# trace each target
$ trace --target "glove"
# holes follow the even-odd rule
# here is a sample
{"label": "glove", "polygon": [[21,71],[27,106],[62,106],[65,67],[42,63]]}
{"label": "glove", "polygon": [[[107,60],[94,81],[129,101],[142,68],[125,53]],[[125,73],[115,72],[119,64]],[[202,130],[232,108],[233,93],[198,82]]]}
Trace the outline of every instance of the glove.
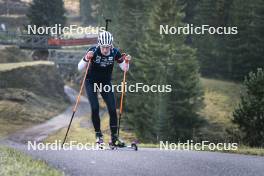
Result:
{"label": "glove", "polygon": [[130,55],[126,55],[124,59],[126,64],[128,64],[130,62],[131,58],[131,56]]}
{"label": "glove", "polygon": [[89,53],[88,51],[84,58],[84,61],[87,62],[91,59],[93,58],[93,53],[94,55],[93,51],[89,51]]}
{"label": "glove", "polygon": [[127,53],[122,53],[122,57],[126,64],[128,64],[131,59],[131,56],[126,54]]}
{"label": "glove", "polygon": [[131,60],[131,56],[129,55],[124,54],[126,53],[122,53],[123,62],[119,64],[120,68],[124,71],[128,71],[129,69],[129,61]]}

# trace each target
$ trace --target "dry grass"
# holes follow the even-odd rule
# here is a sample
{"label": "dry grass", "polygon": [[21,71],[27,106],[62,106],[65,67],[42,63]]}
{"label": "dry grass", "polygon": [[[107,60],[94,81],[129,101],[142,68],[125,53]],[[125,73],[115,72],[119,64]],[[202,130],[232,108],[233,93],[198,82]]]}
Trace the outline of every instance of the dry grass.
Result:
{"label": "dry grass", "polygon": [[231,122],[233,110],[239,102],[240,93],[241,89],[241,85],[237,83],[225,81],[217,80],[213,79],[201,78],[201,82],[204,89],[204,108],[199,112],[201,116],[205,118],[208,123],[200,131],[199,135],[204,139],[212,141],[222,141],[229,140],[232,136],[226,131],[231,131],[235,132],[237,130],[237,126]]}
{"label": "dry grass", "polygon": [[201,81],[204,88],[205,94],[204,98],[205,108],[201,111],[202,115],[209,119],[210,121],[215,122],[223,123],[225,124],[230,123],[230,118],[234,109],[237,105],[239,101],[240,92],[241,86],[238,84],[232,82],[222,81],[211,79],[201,78]]}
{"label": "dry grass", "polygon": [[50,62],[37,61],[39,62],[24,62],[16,63],[0,64],[0,78],[1,82],[0,89],[0,119],[1,123],[0,128],[0,136],[4,136],[17,130],[34,124],[43,122],[60,113],[69,105],[63,90],[63,82],[57,72],[52,63]]}
{"label": "dry grass", "polygon": [[[7,46],[9,47],[4,47],[0,49],[0,63],[11,63],[22,62],[26,62],[33,61],[32,57],[30,55],[30,51],[26,50],[23,50],[18,47],[12,46]],[[15,39],[13,35],[7,35],[3,33],[0,33],[0,39],[3,40],[13,40]]]}
{"label": "dry grass", "polygon": [[0,64],[0,71],[10,71],[10,70],[19,68],[24,67],[38,65],[54,65],[54,63],[49,61],[29,61],[31,62],[26,62],[10,63],[4,63]]}

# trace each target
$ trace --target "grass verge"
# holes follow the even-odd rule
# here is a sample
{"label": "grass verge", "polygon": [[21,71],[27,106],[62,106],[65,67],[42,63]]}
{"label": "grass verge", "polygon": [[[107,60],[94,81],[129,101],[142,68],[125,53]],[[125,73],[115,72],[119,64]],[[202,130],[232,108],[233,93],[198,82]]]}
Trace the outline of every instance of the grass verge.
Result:
{"label": "grass verge", "polygon": [[0,146],[0,175],[3,176],[14,176],[12,175],[21,176],[29,175],[48,176],[60,176],[64,175],[63,173],[55,169],[50,167],[44,162],[39,160],[35,160],[28,156],[14,149],[3,146]]}

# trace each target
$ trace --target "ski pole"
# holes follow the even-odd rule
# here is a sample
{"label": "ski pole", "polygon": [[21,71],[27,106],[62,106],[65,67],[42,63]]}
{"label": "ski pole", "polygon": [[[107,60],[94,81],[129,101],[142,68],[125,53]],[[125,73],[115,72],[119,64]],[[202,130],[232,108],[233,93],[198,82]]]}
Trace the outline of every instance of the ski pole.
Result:
{"label": "ski pole", "polygon": [[105,21],[106,25],[105,30],[108,31],[108,26],[109,22],[113,21],[110,19],[105,19]]}
{"label": "ski pole", "polygon": [[66,140],[71,124],[76,111],[81,97],[82,92],[86,78],[89,68],[91,60],[91,58],[90,58],[87,65],[84,77],[82,81],[81,87],[76,101],[75,105],[73,109],[73,111],[70,122],[68,126],[67,131],[64,138],[62,145],[62,148]]}
{"label": "ski pole", "polygon": [[[123,75],[122,87],[122,91],[120,101],[119,115],[118,124],[118,128],[117,137],[119,137],[120,126],[121,124],[121,120],[123,109],[123,103],[125,92],[125,86],[126,78],[127,68],[126,68]],[[128,65],[128,60],[127,63]]]}

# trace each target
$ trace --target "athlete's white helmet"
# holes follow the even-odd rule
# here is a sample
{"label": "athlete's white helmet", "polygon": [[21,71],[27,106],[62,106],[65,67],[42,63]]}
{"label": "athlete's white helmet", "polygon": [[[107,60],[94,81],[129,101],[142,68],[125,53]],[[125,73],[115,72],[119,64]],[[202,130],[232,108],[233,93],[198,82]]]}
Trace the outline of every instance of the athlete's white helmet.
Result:
{"label": "athlete's white helmet", "polygon": [[113,41],[113,37],[111,33],[107,31],[102,31],[104,32],[100,32],[98,38],[98,45],[101,46],[112,46]]}

